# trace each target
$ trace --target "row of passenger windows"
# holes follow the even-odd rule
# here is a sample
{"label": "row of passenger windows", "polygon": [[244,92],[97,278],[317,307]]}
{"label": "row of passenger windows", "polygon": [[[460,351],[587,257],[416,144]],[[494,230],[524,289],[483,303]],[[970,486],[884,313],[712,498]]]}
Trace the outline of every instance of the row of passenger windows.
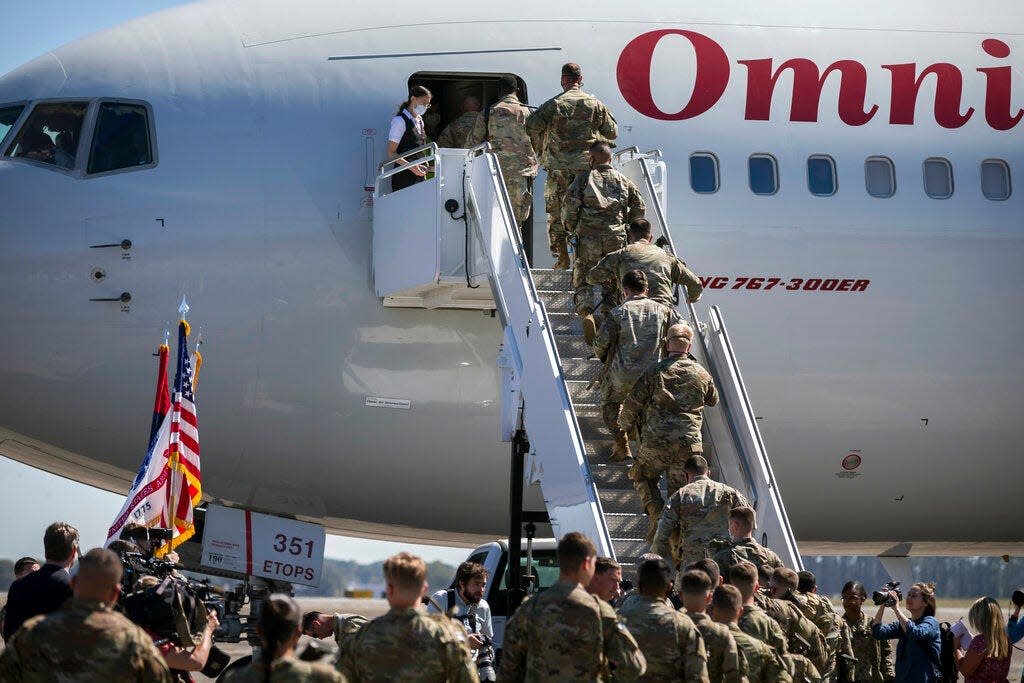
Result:
{"label": "row of passenger windows", "polygon": [[[64,102],[45,102],[36,104],[6,148],[3,156],[26,159],[66,170],[72,170],[81,166],[79,156],[87,154],[86,174],[97,174],[123,169],[149,166],[155,162],[147,107],[141,104],[102,101],[98,102],[91,139],[83,129],[91,103],[87,101]],[[4,139],[22,115],[26,105],[17,105],[0,109],[0,142]],[[82,145],[83,136],[90,140],[87,148]]]}
{"label": "row of passenger windows", "polygon": [[[896,176],[893,161],[884,155],[866,158],[864,166],[864,180],[866,192],[873,198],[891,198],[896,192]],[[839,188],[835,160],[827,155],[813,155],[807,158],[806,173],[808,189],[812,195],[825,197],[834,195]],[[927,196],[936,199],[945,199],[954,195],[953,166],[946,158],[928,158],[923,163],[922,172],[924,189]],[[778,163],[774,156],[767,154],[752,154],[748,160],[749,189],[756,195],[773,195],[779,190]],[[981,164],[981,190],[986,199],[996,201],[1006,200],[1011,194],[1010,167],[1003,159],[986,159]],[[690,156],[690,183],[693,190],[700,194],[710,194],[718,191],[720,185],[719,162],[714,153],[698,152]]]}

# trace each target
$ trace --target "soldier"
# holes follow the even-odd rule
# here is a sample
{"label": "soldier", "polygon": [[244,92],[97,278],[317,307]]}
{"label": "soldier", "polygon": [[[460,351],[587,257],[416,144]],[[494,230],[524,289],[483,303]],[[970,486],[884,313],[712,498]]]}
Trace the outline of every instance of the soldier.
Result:
{"label": "soldier", "polygon": [[595,572],[586,588],[587,592],[600,598],[611,605],[620,595],[620,588],[622,577],[621,567],[614,559],[607,557],[597,557],[595,564]]}
{"label": "soldier", "polygon": [[302,620],[302,634],[318,639],[333,637],[336,643],[340,648],[346,639],[357,633],[368,621],[365,616],[357,614],[340,614],[326,615],[318,611],[311,611],[304,614]]}
{"label": "soldier", "polygon": [[603,395],[602,416],[615,444],[610,462],[622,462],[631,457],[626,432],[619,427],[618,419],[623,401],[636,380],[652,363],[661,360],[661,341],[666,335],[668,327],[682,321],[677,313],[669,307],[647,298],[647,281],[642,271],[636,270],[626,273],[621,281],[627,300],[612,310],[603,322],[594,344],[597,355],[605,363],[600,380]]}
{"label": "soldier", "polygon": [[462,114],[445,128],[438,137],[437,144],[439,148],[451,148],[468,149],[480,144],[484,141],[486,132],[484,118],[481,112],[481,103],[478,97],[471,95],[464,98],[462,105]]}
{"label": "soldier", "polygon": [[525,126],[530,110],[518,100],[515,76],[507,75],[500,78],[498,84],[499,100],[490,107],[487,119],[487,135],[499,163],[517,224],[521,226],[528,216],[533,200],[530,180],[536,176],[538,167],[536,153]]}
{"label": "soldier", "polygon": [[740,617],[743,613],[742,598],[739,590],[733,585],[723,585],[715,589],[711,605],[711,615],[714,621],[727,625],[744,657],[746,665],[746,675],[749,683],[792,683],[793,679],[781,654],[761,641],[745,633],[739,625]]}
{"label": "soldier", "polygon": [[[640,593],[635,585],[620,596],[612,605],[618,610],[627,608],[632,602],[640,598]],[[638,557],[635,565],[635,569],[637,573],[644,562],[651,560],[664,559],[659,555],[649,552],[643,554]]]}
{"label": "soldier", "polygon": [[521,605],[506,624],[499,681],[539,683],[552,680],[608,681],[610,676],[628,680],[642,675],[646,669],[644,657],[628,628],[619,620],[610,605],[585,591],[583,585],[588,585],[595,571],[596,547],[583,533],[571,532],[560,539],[557,550],[559,578],[552,586]]}
{"label": "soldier", "polygon": [[[707,575],[712,583],[712,589],[724,583],[719,565],[712,559],[708,558],[702,558],[682,568],[683,571],[687,571],[696,570],[701,571]],[[710,601],[710,593],[708,597]]]}
{"label": "soldier", "polygon": [[526,129],[532,140],[535,152],[543,156],[547,175],[544,193],[548,224],[548,237],[552,256],[557,259],[554,268],[566,270],[569,266],[566,229],[562,221],[562,203],[569,186],[580,172],[587,170],[587,151],[595,141],[614,141],[617,136],[617,124],[610,112],[597,98],[582,91],[582,69],[577,63],[566,63],[561,69],[561,85],[563,92],[541,105],[527,120]]}
{"label": "soldier", "polygon": [[729,579],[729,584],[737,588],[742,597],[742,614],[739,620],[739,627],[747,634],[763,642],[778,651],[780,655],[786,654],[788,650],[785,634],[779,624],[754,602],[754,594],[760,590],[757,569],[751,563],[743,562],[736,565],[730,570]]}
{"label": "soldier", "polygon": [[[627,178],[611,167],[612,154],[609,145],[597,141],[590,148],[588,157],[591,170],[578,174],[568,189],[562,204],[564,226],[569,235],[577,237],[576,259],[573,267],[574,305],[582,320],[584,337],[588,344],[593,344],[596,330],[593,314],[595,307],[592,286],[586,283],[587,272],[605,255],[625,245],[625,223],[642,216],[646,208],[638,188]],[[602,284],[603,302],[611,302],[616,296],[618,283]]]}
{"label": "soldier", "polygon": [[818,594],[818,588],[816,584],[816,578],[814,574],[807,570],[802,570],[797,572],[798,578],[798,592],[804,595],[815,604],[820,605],[822,609],[829,612],[836,613],[835,607],[829,599]]}
{"label": "soldier", "polygon": [[712,557],[719,565],[723,574],[727,575],[732,566],[744,560],[758,567],[766,566],[773,568],[784,566],[776,554],[753,539],[752,534],[756,524],[756,513],[751,507],[741,506],[730,510],[728,525],[730,540],[714,544],[718,546]]}
{"label": "soldier", "polygon": [[147,633],[113,609],[121,592],[122,565],[119,558],[111,551],[95,548],[80,559],[78,573],[71,580],[73,595],[59,610],[48,615],[39,615],[25,622],[0,655],[0,680],[9,683],[74,680],[80,683],[105,683],[112,681],[171,683],[171,675],[160,653]]}
{"label": "soldier", "polygon": [[[669,327],[666,339],[668,357],[651,366],[637,379],[625,400],[619,416],[619,425],[626,433],[632,430],[638,417],[643,417],[639,454],[629,474],[650,522],[649,536],[653,535],[654,524],[665,506],[658,486],[662,472],[666,474],[670,498],[687,483],[691,476],[681,467],[688,456],[701,453],[702,407],[717,404],[718,395],[710,374],[688,356],[694,331],[683,323]],[[713,537],[724,537],[727,532],[726,512],[736,505],[745,504],[745,499],[729,487],[707,480],[699,485],[702,495],[713,492],[715,505],[709,507],[711,500],[703,500],[699,509],[690,507],[681,512],[673,511],[666,523],[677,521],[687,526],[713,512],[711,519],[713,534],[703,539],[704,544]],[[687,547],[684,564],[705,557],[705,547]],[[669,557],[668,536],[674,529],[668,527],[661,545],[652,546],[653,552]],[[706,462],[701,458],[705,471],[692,473],[694,477],[706,475]],[[683,556],[672,554],[678,565]]]}
{"label": "soldier", "polygon": [[771,582],[773,594],[779,599],[790,602],[809,620],[816,626],[824,640],[824,659],[820,662],[815,662],[824,677],[831,677],[836,670],[837,660],[841,651],[852,659],[852,647],[848,646],[850,639],[847,633],[844,637],[842,620],[834,613],[821,606],[820,599],[813,601],[798,591],[799,578],[796,572],[783,566],[773,572]]}
{"label": "soldier", "polygon": [[673,571],[663,559],[647,560],[640,568],[638,575],[639,597],[627,607],[619,610],[619,616],[627,624],[638,643],[647,663],[647,672],[639,681],[698,681],[708,683],[707,655],[702,637],[690,617],[675,609],[668,600]]}
{"label": "soldier", "polygon": [[858,581],[849,581],[842,588],[842,602],[844,610],[843,618],[850,630],[853,652],[856,659],[854,678],[858,683],[887,683],[895,680],[894,655],[891,640],[875,640],[871,632],[872,617],[862,611],[867,595],[864,585]]}
{"label": "soldier", "polygon": [[344,676],[326,665],[302,661],[295,657],[295,648],[302,634],[301,623],[305,620],[297,603],[290,597],[284,594],[273,594],[262,604],[257,629],[262,649],[260,659],[253,661],[247,668],[230,670],[224,676],[225,683],[346,683]]}
{"label": "soldier", "polygon": [[768,596],[762,588],[754,593],[754,604],[760,608],[780,626],[786,639],[787,657],[799,671],[803,672],[804,678],[820,678],[819,670],[827,663],[826,645],[822,634],[812,622],[806,618],[792,602],[773,597],[775,590],[771,585],[771,577],[758,580],[768,587]]}
{"label": "soldier", "polygon": [[626,272],[637,269],[644,271],[648,281],[650,298],[670,306],[676,305],[673,284],[685,284],[688,302],[694,303],[700,299],[703,288],[698,278],[689,270],[684,262],[653,243],[650,224],[645,218],[638,218],[630,222],[627,231],[628,246],[604,256],[586,275],[586,281],[593,285],[619,281]]}
{"label": "soldier", "polygon": [[681,577],[679,583],[679,593],[686,611],[702,636],[707,654],[707,665],[709,680],[713,683],[739,683],[745,680],[743,665],[735,640],[727,626],[713,622],[706,614],[707,607],[711,602],[714,588],[712,580],[704,570],[687,570]]}
{"label": "soldier", "polygon": [[386,560],[383,569],[386,587],[386,596],[391,609],[384,615],[368,623],[353,637],[346,640],[339,653],[337,668],[353,683],[381,683],[400,680],[414,680],[426,683],[479,683],[476,667],[467,648],[465,631],[446,616],[426,614],[418,608],[428,588],[426,581],[427,569],[422,558],[403,552]]}

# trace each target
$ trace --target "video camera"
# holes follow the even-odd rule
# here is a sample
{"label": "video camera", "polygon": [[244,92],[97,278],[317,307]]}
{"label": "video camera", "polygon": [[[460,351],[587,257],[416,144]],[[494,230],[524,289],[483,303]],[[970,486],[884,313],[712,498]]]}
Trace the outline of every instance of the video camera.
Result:
{"label": "video camera", "polygon": [[[893,582],[889,581],[879,590],[872,592],[872,600],[875,606],[885,605],[887,607],[894,607],[900,599],[902,601],[902,595],[899,589],[900,582]],[[897,597],[894,599],[888,594],[895,591]]]}

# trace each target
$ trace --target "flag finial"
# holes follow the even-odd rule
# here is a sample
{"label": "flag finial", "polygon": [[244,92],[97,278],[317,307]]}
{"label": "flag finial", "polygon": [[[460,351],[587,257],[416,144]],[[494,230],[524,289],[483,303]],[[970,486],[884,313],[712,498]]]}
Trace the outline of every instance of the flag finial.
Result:
{"label": "flag finial", "polygon": [[190,308],[187,302],[187,299],[184,295],[178,310],[183,319],[187,314]]}

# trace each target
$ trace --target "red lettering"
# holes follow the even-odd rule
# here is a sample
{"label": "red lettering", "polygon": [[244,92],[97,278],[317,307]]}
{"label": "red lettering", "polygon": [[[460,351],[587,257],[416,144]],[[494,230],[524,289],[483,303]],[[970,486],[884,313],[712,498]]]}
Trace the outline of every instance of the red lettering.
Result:
{"label": "red lettering", "polygon": [[833,278],[829,278],[824,280],[821,285],[820,290],[823,291],[831,291],[835,290],[838,284],[838,280]]}
{"label": "red lettering", "polygon": [[[717,103],[725,91],[729,78],[729,59],[721,46],[713,40],[699,33],[676,29],[664,29],[643,34],[629,42],[620,55],[616,71],[618,86],[626,102],[640,113],[651,118],[669,121],[689,119],[704,113]],[[676,113],[665,113],[655,104],[651,89],[651,69],[654,51],[660,40],[667,35],[677,35],[685,38],[692,44],[696,58],[696,72],[694,88],[686,105]]]}
{"label": "red lettering", "polygon": [[850,291],[852,285],[854,281],[851,279],[844,279],[839,283],[838,290],[843,292]]}
{"label": "red lettering", "polygon": [[722,276],[718,276],[713,279],[709,285],[709,288],[714,289],[723,289],[728,282],[729,278]]}
{"label": "red lettering", "polygon": [[709,276],[698,276],[699,280],[701,284],[702,288],[707,288],[712,278]]}
{"label": "red lettering", "polygon": [[[985,117],[989,125],[996,130],[1008,130],[1014,127],[1024,116],[1024,109],[1019,110],[1015,115],[1010,116],[1011,79],[1012,67],[1008,66],[979,68],[976,70],[986,75],[986,86]],[[992,57],[1005,58],[1010,55],[1010,47],[1005,43],[996,39],[987,39],[982,42],[982,49]]]}
{"label": "red lettering", "polygon": [[974,112],[974,107],[969,108],[965,114],[960,113],[962,90],[962,74],[956,66],[946,63],[933,64],[925,69],[915,79],[916,63],[881,65],[892,73],[890,124],[905,125],[913,125],[918,93],[923,80],[929,75],[934,73],[936,82],[936,92],[934,106],[935,121],[942,127],[952,129],[961,127],[970,119]]}
{"label": "red lettering", "polygon": [[864,110],[867,85],[867,73],[864,65],[852,60],[841,60],[830,65],[820,76],[817,65],[809,59],[801,58],[791,59],[781,64],[778,69],[772,72],[772,58],[750,60],[739,60],[748,70],[745,120],[769,120],[772,98],[777,81],[784,70],[789,69],[793,72],[793,90],[790,114],[790,121],[814,122],[818,120],[820,98],[825,81],[832,72],[839,71],[841,80],[838,101],[838,111],[840,119],[849,126],[862,126],[872,119],[879,107],[874,104],[868,112]]}
{"label": "red lettering", "polygon": [[852,291],[857,292],[862,292],[866,290],[871,280],[856,280],[856,282],[854,283]]}

